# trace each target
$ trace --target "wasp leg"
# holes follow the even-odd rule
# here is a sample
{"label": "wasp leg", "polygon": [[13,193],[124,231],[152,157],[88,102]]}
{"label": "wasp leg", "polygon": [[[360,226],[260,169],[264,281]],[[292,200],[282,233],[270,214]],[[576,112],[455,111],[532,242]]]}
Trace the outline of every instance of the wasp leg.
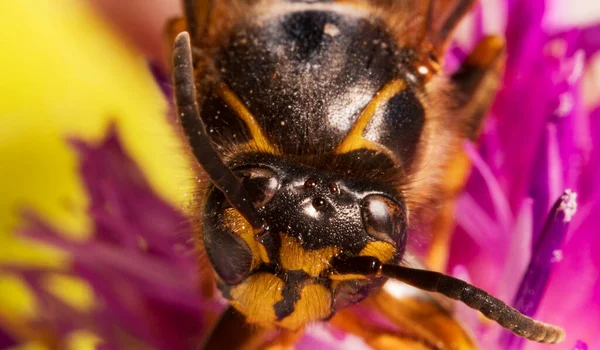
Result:
{"label": "wasp leg", "polygon": [[[387,318],[405,329],[409,329],[420,337],[442,349],[474,350],[478,348],[471,336],[454,316],[451,309],[452,305],[419,290],[392,281],[388,286],[373,297],[373,302],[377,307]],[[394,296],[388,292],[387,288],[396,288]],[[405,296],[400,296],[398,292],[403,292]]]}
{"label": "wasp leg", "polygon": [[[459,105],[456,112],[463,126],[463,138],[474,140],[478,137],[483,120],[493,101],[499,85],[504,66],[505,50],[505,44],[503,38],[496,36],[489,36],[481,40],[456,73],[451,78],[459,97]],[[461,192],[470,173],[471,164],[462,150],[453,154],[443,180],[441,192],[441,208],[433,223],[434,238],[428,255],[427,264],[431,269],[443,271],[447,262],[448,248],[454,223],[453,216],[456,195]]]}
{"label": "wasp leg", "polygon": [[303,330],[296,331],[278,330],[247,323],[245,317],[234,308],[230,306],[221,317],[205,343],[202,349],[211,350],[218,350],[223,349],[232,350],[236,349],[243,350],[255,350],[259,349],[278,350],[284,350],[293,349],[295,344],[299,337],[303,334]]}
{"label": "wasp leg", "polygon": [[229,307],[221,317],[204,345],[203,349],[209,350],[230,349],[256,349],[263,341],[265,335],[268,331],[257,326],[251,326],[247,324],[244,316],[232,307]]}
{"label": "wasp leg", "polygon": [[[374,305],[370,300],[364,300],[359,307],[346,308],[341,310],[330,320],[330,324],[346,332],[354,335],[358,337],[371,348],[377,350],[397,349],[416,350],[438,350],[441,348],[424,338],[417,335],[409,328],[405,328],[403,324],[395,324],[402,330],[392,330],[388,325],[387,327],[375,325],[369,320],[361,316],[361,312],[364,307],[374,309],[379,306]],[[375,312],[379,310],[372,310],[371,312]]]}
{"label": "wasp leg", "polygon": [[498,36],[488,36],[481,40],[472,52],[463,63],[457,72],[453,74],[452,80],[458,91],[458,95],[460,99],[460,114],[465,118],[464,122],[465,126],[465,136],[473,140],[477,138],[483,118],[489,109],[497,91],[504,66],[505,50],[505,40]]}
{"label": "wasp leg", "polygon": [[191,34],[192,43],[197,44],[204,34],[207,27],[208,27],[210,19],[210,15],[213,9],[213,0],[182,0],[182,4],[187,24],[187,31]]}
{"label": "wasp leg", "polygon": [[[434,350],[447,349],[474,350],[478,349],[474,342],[448,310],[423,293],[397,298],[383,290],[378,292],[355,308],[347,308],[342,310],[332,318],[331,323],[337,327],[358,336],[371,347],[378,350],[395,349],[420,350]],[[372,312],[377,312],[392,322],[397,329],[389,329],[392,327],[374,325],[372,321],[362,316],[362,308],[370,308]]]}
{"label": "wasp leg", "polygon": [[[331,323],[340,328],[361,337],[367,344],[375,349],[407,349],[412,350],[423,349],[432,350],[447,349],[474,350],[478,348],[471,336],[453,315],[453,303],[442,297],[426,292],[396,281],[390,280],[376,293],[355,307],[341,310],[332,318]],[[389,326],[384,327],[378,326],[369,318],[361,316],[365,307],[383,316],[395,326],[398,330],[391,330]],[[421,266],[420,262],[411,260],[410,265]]]}
{"label": "wasp leg", "polygon": [[427,253],[426,262],[427,267],[433,270],[440,271],[445,271],[448,259],[451,236],[454,226],[454,212],[456,204],[456,197],[461,192],[465,185],[471,170],[471,165],[470,161],[462,149],[452,154],[446,171],[442,180],[440,193],[439,197],[440,205],[432,224],[433,237]]}

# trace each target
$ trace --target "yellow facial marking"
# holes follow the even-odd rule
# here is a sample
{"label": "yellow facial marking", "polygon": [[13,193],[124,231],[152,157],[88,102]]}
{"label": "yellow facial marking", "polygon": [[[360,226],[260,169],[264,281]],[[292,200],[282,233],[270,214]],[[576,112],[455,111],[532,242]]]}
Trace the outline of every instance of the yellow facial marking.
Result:
{"label": "yellow facial marking", "polygon": [[332,300],[331,291],[322,285],[318,284],[311,284],[303,287],[300,298],[295,305],[294,312],[279,322],[279,325],[288,329],[297,329],[308,322],[321,320],[327,317],[331,314],[331,308]]}
{"label": "yellow facial marking", "polygon": [[316,250],[304,250],[297,240],[282,233],[281,238],[280,260],[282,268],[289,270],[302,270],[311,276],[315,277],[321,274],[323,270],[330,266],[330,261],[338,252],[338,247],[327,247]]}
{"label": "yellow facial marking", "polygon": [[254,238],[254,233],[252,227],[242,215],[236,210],[232,208],[229,208],[224,210],[223,220],[228,229],[241,237],[246,243],[250,249],[253,255],[252,268],[254,268],[260,264],[261,260],[261,245],[256,242]]}
{"label": "yellow facial marking", "polygon": [[378,92],[376,96],[372,99],[363,111],[346,137],[335,149],[335,153],[341,154],[364,148],[381,152],[389,155],[391,152],[383,146],[363,138],[363,134],[366,128],[378,109],[406,87],[406,83],[401,80],[392,80]]}
{"label": "yellow facial marking", "polygon": [[233,298],[230,304],[243,314],[247,318],[248,322],[269,325],[273,324],[277,320],[273,305],[284,298],[281,293],[285,283],[279,278],[269,273],[257,273],[251,275],[240,284],[232,288],[230,293]]}
{"label": "yellow facial marking", "polygon": [[250,133],[252,138],[251,143],[254,143],[259,151],[265,152],[273,154],[278,154],[277,150],[273,147],[264,134],[262,129],[257,122],[253,115],[235,93],[224,84],[221,84],[217,90],[217,94],[225,101],[228,106],[232,108],[243,122],[244,122]]}
{"label": "yellow facial marking", "polygon": [[334,281],[343,281],[352,280],[363,279],[367,279],[367,277],[363,275],[357,274],[331,274],[328,278]]}
{"label": "yellow facial marking", "polygon": [[260,255],[261,260],[265,263],[270,263],[270,259],[266,249],[265,246],[259,243],[257,243],[257,245]]}
{"label": "yellow facial marking", "polygon": [[[363,248],[359,254],[361,256],[368,256],[375,257],[384,263],[388,262],[392,260],[396,252],[395,248],[392,244],[385,242],[379,241],[374,242],[370,242]],[[330,274],[329,279],[336,281],[342,281],[362,279],[366,279],[365,275],[355,274]]]}
{"label": "yellow facial marking", "polygon": [[396,252],[395,248],[392,244],[385,242],[379,241],[374,242],[370,242],[363,248],[359,254],[361,256],[369,256],[378,258],[382,262],[388,262],[393,259]]}

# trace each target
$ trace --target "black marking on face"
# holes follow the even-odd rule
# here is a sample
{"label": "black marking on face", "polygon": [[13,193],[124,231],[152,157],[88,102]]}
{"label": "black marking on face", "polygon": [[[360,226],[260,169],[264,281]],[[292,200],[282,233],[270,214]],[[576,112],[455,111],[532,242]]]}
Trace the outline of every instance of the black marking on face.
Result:
{"label": "black marking on face", "polygon": [[312,15],[308,16],[302,12],[291,13],[283,22],[281,26],[284,34],[288,37],[288,41],[293,42],[293,58],[299,61],[305,61],[310,60],[311,56],[320,54],[319,49],[324,46],[323,41],[328,39],[324,32],[325,26],[332,16],[324,12],[316,12]]}
{"label": "black marking on face", "polygon": [[281,320],[294,312],[296,303],[300,298],[301,294],[301,290],[304,284],[303,282],[310,278],[304,271],[298,270],[286,271],[284,281],[285,285],[282,291],[282,300],[273,305],[278,320]]}
{"label": "black marking on face", "polygon": [[332,150],[345,136],[362,110],[379,89],[399,74],[397,67],[401,60],[396,55],[394,39],[385,29],[384,25],[376,20],[328,11],[305,10],[269,16],[243,25],[233,34],[228,45],[217,56],[218,68],[224,81],[243,101],[273,143],[281,147],[286,154],[308,153],[317,150]]}
{"label": "black marking on face", "polygon": [[355,280],[343,281],[338,284],[334,291],[334,299],[333,308],[335,312],[343,308],[361,301],[383,285],[387,279],[383,278],[378,278],[376,279]]}
{"label": "black marking on face", "polygon": [[217,280],[217,288],[221,291],[223,298],[227,299],[228,300],[233,300],[233,296],[231,294],[231,290],[232,286],[227,284],[222,281],[218,279]]}
{"label": "black marking on face", "polygon": [[419,145],[422,132],[425,122],[425,110],[416,95],[410,90],[403,90],[388,101],[385,105],[378,109],[365,130],[364,137],[366,139],[384,145],[392,151],[408,167],[410,160],[414,159],[415,154]]}
{"label": "black marking on face", "polygon": [[245,143],[251,140],[250,133],[246,126],[237,114],[222,98],[215,94],[210,94],[203,105],[202,114],[203,121],[207,126],[207,130],[211,138],[218,148],[231,144],[238,143]]}
{"label": "black marking on face", "polygon": [[313,178],[319,178],[319,183],[313,188],[305,188],[304,183],[304,178],[310,175],[296,179],[290,178],[282,187],[279,194],[274,196],[271,202],[266,207],[264,213],[265,220],[270,223],[272,232],[286,232],[289,236],[298,240],[305,249],[314,250],[329,246],[340,246],[358,252],[367,242],[367,238],[360,216],[360,207],[352,194],[343,191],[339,194],[333,194],[329,191],[328,184],[336,181],[327,179],[323,174],[318,174]]}
{"label": "black marking on face", "polygon": [[[395,176],[402,171],[393,162],[383,155],[377,154],[370,150],[358,150],[330,158],[317,159],[314,167],[299,166],[293,158],[288,161],[276,156],[265,154],[245,154],[234,163],[245,164],[241,167],[266,167],[275,171],[279,180],[279,188],[267,204],[258,210],[270,227],[270,233],[264,237],[267,250],[272,258],[277,255],[280,247],[279,234],[283,232],[296,239],[304,249],[313,250],[334,246],[351,254],[358,254],[372,239],[366,231],[361,214],[361,199],[372,193],[382,193],[396,199],[399,195],[392,187],[386,185],[391,173]],[[315,165],[321,165],[324,169],[317,169]]]}
{"label": "black marking on face", "polygon": [[223,210],[223,205],[226,201],[223,195],[220,191],[213,189],[213,194],[209,196],[210,200],[206,204],[203,223],[203,239],[206,252],[215,270],[221,279],[229,284],[236,284],[242,281],[246,275],[250,272],[253,258],[252,252],[244,240],[238,235],[230,230],[224,223]]}

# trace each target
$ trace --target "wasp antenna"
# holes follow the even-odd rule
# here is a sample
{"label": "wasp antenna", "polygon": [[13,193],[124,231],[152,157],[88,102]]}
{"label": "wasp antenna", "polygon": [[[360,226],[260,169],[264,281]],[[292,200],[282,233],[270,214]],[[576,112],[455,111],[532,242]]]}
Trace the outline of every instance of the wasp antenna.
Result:
{"label": "wasp antenna", "polygon": [[480,311],[485,317],[496,322],[503,327],[522,337],[543,343],[557,343],[563,341],[566,334],[562,328],[534,320],[484,291],[461,280],[438,272],[409,268],[401,266],[384,264],[381,270],[382,275],[388,277],[396,279],[415,287],[426,291],[439,293],[453,299],[461,301],[471,308]]}
{"label": "wasp antenna", "polygon": [[485,317],[496,322],[503,327],[522,337],[539,342],[552,344],[561,342],[565,337],[565,333],[562,328],[534,320],[484,291],[461,280],[437,272],[410,268],[402,266],[381,263],[377,258],[362,256],[339,261],[334,265],[337,274],[357,274],[369,277],[378,277],[382,276],[395,279],[422,290],[438,293],[455,300],[461,301],[470,307],[481,312]]}
{"label": "wasp antenna", "polygon": [[213,7],[213,0],[183,0],[183,7],[187,23],[188,32],[190,33],[192,42],[197,43],[198,41],[203,35],[208,24]]}
{"label": "wasp antenna", "polygon": [[211,140],[206,131],[206,127],[201,119],[200,115],[194,78],[190,38],[188,32],[182,32],[176,37],[173,52],[173,69],[175,92],[175,97],[178,115],[187,140],[194,155],[215,186],[222,191],[229,203],[244,216],[257,233],[265,228],[264,224],[241,182],[233,173],[221,158],[214,148]]}
{"label": "wasp antenna", "polygon": [[464,135],[473,141],[478,137],[482,123],[493,101],[500,83],[504,69],[504,65],[506,54],[506,47],[504,39],[499,36],[492,35],[484,37],[466,59],[462,62],[461,67],[450,77],[460,95],[459,102],[456,106],[457,113],[463,117]]}

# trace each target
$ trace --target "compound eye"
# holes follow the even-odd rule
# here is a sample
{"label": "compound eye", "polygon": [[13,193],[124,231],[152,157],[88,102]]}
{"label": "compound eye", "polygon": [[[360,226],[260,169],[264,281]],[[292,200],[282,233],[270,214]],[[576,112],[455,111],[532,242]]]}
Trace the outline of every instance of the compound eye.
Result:
{"label": "compound eye", "polygon": [[258,208],[262,207],[269,202],[279,188],[279,180],[274,172],[265,168],[249,168],[240,170],[237,173],[242,180],[243,186],[248,192],[254,206]]}
{"label": "compound eye", "polygon": [[406,230],[406,217],[402,206],[395,201],[387,197],[380,195],[369,195],[363,199],[361,208],[363,224],[368,234],[377,240],[388,242],[400,247],[405,242]]}

